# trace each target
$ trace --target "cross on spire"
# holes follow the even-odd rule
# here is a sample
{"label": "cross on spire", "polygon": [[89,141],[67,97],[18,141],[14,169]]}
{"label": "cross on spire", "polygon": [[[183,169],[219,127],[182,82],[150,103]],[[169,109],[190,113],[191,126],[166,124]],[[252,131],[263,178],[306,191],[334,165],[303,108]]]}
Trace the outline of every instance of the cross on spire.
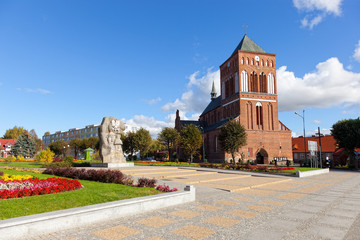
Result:
{"label": "cross on spire", "polygon": [[249,26],[245,24],[241,26],[244,28],[244,34],[246,34],[246,28]]}

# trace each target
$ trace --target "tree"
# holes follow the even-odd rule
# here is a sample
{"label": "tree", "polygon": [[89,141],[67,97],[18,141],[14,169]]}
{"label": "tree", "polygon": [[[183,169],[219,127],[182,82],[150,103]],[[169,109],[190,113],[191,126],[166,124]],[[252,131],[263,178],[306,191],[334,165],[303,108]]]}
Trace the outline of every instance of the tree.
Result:
{"label": "tree", "polygon": [[174,149],[178,143],[180,139],[180,135],[178,131],[175,129],[167,127],[166,127],[159,133],[158,140],[159,142],[165,146],[166,146],[169,154],[169,159],[170,161],[173,154],[172,153]]}
{"label": "tree", "polygon": [[134,132],[129,132],[125,135],[122,135],[121,139],[123,143],[123,152],[129,155],[128,158],[129,160],[133,160],[133,155],[139,150],[137,147],[135,139],[136,133]]}
{"label": "tree", "polygon": [[49,147],[44,150],[43,150],[36,156],[36,160],[39,161],[45,162],[49,163],[52,162],[55,155],[55,153],[51,151]]}
{"label": "tree", "polygon": [[180,138],[180,144],[183,149],[184,149],[184,153],[189,156],[190,156],[190,160],[193,161],[193,156],[198,150],[201,147],[202,143],[202,138],[201,131],[195,125],[191,124],[183,127],[181,131]]}
{"label": "tree", "polygon": [[77,138],[73,138],[75,139],[71,139],[69,142],[69,146],[73,149],[74,153],[74,158],[77,158],[78,154],[80,150],[81,142],[81,140]]}
{"label": "tree", "polygon": [[41,151],[43,147],[43,143],[41,139],[39,139],[34,129],[30,130],[29,134],[34,141],[35,143],[35,150],[36,152],[40,152]]}
{"label": "tree", "polygon": [[30,135],[25,133],[21,135],[20,135],[16,141],[11,151],[13,155],[19,157],[17,156],[28,157],[33,157],[35,154],[35,143],[31,137],[28,136]]}
{"label": "tree", "polygon": [[148,151],[152,142],[152,139],[150,135],[149,131],[143,128],[141,128],[136,132],[135,137],[135,143],[140,152],[140,156],[141,158],[145,156],[145,155]]}
{"label": "tree", "polygon": [[19,136],[25,134],[23,133],[27,133],[28,135],[28,131],[22,127],[19,127],[15,126],[11,129],[6,130],[6,131],[3,137],[5,139],[17,139]]}
{"label": "tree", "polygon": [[48,131],[43,134],[45,135],[50,135],[50,132]]}
{"label": "tree", "polygon": [[331,135],[334,137],[338,144],[339,148],[344,148],[348,153],[350,157],[350,161],[356,169],[360,166],[358,166],[358,161],[356,161],[354,152],[355,148],[359,148],[360,146],[360,119],[358,118],[356,119],[347,119],[339,121],[333,125],[331,131]]}
{"label": "tree", "polygon": [[237,152],[239,148],[246,145],[247,135],[245,129],[239,122],[235,121],[229,121],[227,124],[220,129],[219,138],[220,145],[222,149],[226,152],[231,153],[233,161],[235,161],[235,152]]}
{"label": "tree", "polygon": [[54,152],[56,156],[64,155],[67,149],[68,144],[66,144],[68,143],[62,140],[58,140],[58,141],[53,142],[48,145],[48,146],[52,152]]}

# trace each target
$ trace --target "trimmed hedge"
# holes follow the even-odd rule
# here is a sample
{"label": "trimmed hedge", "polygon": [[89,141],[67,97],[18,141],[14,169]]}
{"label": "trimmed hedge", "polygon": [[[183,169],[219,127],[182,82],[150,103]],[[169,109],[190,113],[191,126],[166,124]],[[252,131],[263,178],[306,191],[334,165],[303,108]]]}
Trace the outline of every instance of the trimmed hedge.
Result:
{"label": "trimmed hedge", "polygon": [[48,174],[53,175],[70,178],[77,179],[94,181],[106,183],[114,183],[127,185],[131,185],[134,181],[132,177],[124,174],[120,171],[116,170],[105,170],[83,169],[79,169],[67,167],[63,168],[59,167],[48,167],[44,172],[44,174]]}

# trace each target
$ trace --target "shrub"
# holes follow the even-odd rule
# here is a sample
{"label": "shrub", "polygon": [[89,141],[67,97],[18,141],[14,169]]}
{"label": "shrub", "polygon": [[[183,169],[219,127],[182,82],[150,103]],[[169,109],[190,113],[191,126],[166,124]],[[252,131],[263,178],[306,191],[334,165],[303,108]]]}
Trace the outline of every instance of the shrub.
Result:
{"label": "shrub", "polygon": [[4,173],[0,171],[0,176],[3,176],[4,174]]}
{"label": "shrub", "polygon": [[55,155],[56,154],[49,149],[51,148],[46,148],[46,149],[41,151],[38,155],[36,155],[35,159],[36,161],[49,163],[52,162]]}
{"label": "shrub", "polygon": [[79,169],[67,167],[63,168],[59,167],[48,167],[43,173],[48,174],[59,176],[70,178],[86,180],[101,182],[108,183],[114,183],[127,185],[131,185],[134,181],[131,176],[125,175],[121,171],[115,170],[109,170]]}
{"label": "shrub", "polygon": [[138,184],[135,186],[140,187],[148,187],[155,188],[157,180],[155,179],[150,179],[146,178],[142,177],[144,178],[139,178],[138,180]]}
{"label": "shrub", "polygon": [[162,192],[171,192],[178,191],[178,189],[176,188],[170,189],[170,187],[166,185],[159,185],[155,188],[158,190]]}

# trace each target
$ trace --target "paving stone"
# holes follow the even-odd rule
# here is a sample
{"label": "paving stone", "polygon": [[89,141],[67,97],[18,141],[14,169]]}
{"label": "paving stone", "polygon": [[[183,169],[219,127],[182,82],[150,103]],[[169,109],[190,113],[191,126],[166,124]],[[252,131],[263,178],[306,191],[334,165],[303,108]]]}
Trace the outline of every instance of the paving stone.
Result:
{"label": "paving stone", "polygon": [[154,236],[150,238],[145,239],[148,240],[165,240],[167,239],[156,236]]}
{"label": "paving stone", "polygon": [[94,232],[92,233],[95,234],[95,235],[108,240],[115,240],[124,238],[130,236],[140,233],[141,232],[137,230],[132,228],[121,225],[118,226],[109,228],[108,228]]}
{"label": "paving stone", "polygon": [[323,216],[317,221],[321,224],[331,225],[331,226],[344,228],[348,229],[352,224],[354,221],[354,219],[350,218],[346,218],[331,216]]}
{"label": "paving stone", "polygon": [[284,217],[297,220],[307,220],[313,217],[315,215],[310,213],[300,211],[292,210],[291,211],[287,211],[282,213],[282,214],[279,216]]}
{"label": "paving stone", "polygon": [[264,200],[259,203],[263,204],[277,206],[282,206],[286,203],[284,202],[278,201],[268,200]]}
{"label": "paving stone", "polygon": [[172,233],[190,238],[197,240],[199,240],[207,237],[217,232],[211,229],[202,227],[195,225],[188,225],[174,230],[173,229]]}
{"label": "paving stone", "polygon": [[231,199],[242,201],[247,201],[245,202],[250,201],[254,199],[250,198],[244,197],[238,196],[240,197],[234,197]]}
{"label": "paving stone", "polygon": [[231,227],[236,224],[242,221],[238,220],[237,220],[224,217],[218,216],[213,216],[215,217],[208,218],[203,221],[204,222],[208,223],[222,227]]}
{"label": "paving stone", "polygon": [[295,200],[305,196],[307,194],[299,193],[286,193],[288,194],[284,194],[276,197],[280,199],[291,200]]}
{"label": "paving stone", "polygon": [[203,205],[197,206],[194,208],[206,211],[213,212],[224,208],[222,207],[212,205],[204,204]]}
{"label": "paving stone", "polygon": [[260,228],[258,228],[254,230],[245,235],[243,239],[261,240],[270,239],[281,239],[284,234],[285,233],[283,233],[279,231],[268,230],[264,230]]}
{"label": "paving stone", "polygon": [[324,207],[330,204],[328,203],[330,202],[324,201],[317,201],[311,200],[307,200],[303,202],[303,205],[306,206],[313,206]]}
{"label": "paving stone", "polygon": [[154,216],[154,217],[145,218],[138,221],[136,222],[138,223],[155,228],[159,228],[163,226],[171,224],[176,222],[176,221],[166,218],[158,216]]}
{"label": "paving stone", "polygon": [[227,214],[244,218],[249,218],[247,219],[255,217],[260,214],[256,212],[252,212],[243,210],[235,210],[227,212]]}
{"label": "paving stone", "polygon": [[233,206],[239,204],[239,202],[232,201],[226,200],[219,200],[221,201],[217,201],[214,203],[223,205],[228,206]]}
{"label": "paving stone", "polygon": [[245,207],[252,210],[253,210],[265,212],[272,210],[273,208],[271,207],[259,205],[249,205]]}
{"label": "paving stone", "polygon": [[330,215],[338,217],[343,217],[354,218],[359,214],[359,210],[355,211],[346,210],[337,208],[334,208],[327,211],[326,215]]}
{"label": "paving stone", "polygon": [[271,219],[267,222],[270,222],[266,225],[269,226],[271,228],[273,228],[283,230],[287,232],[292,231],[294,231],[298,226],[299,228],[300,224],[298,221],[293,221],[285,220],[277,218],[273,219]]}
{"label": "paving stone", "polygon": [[301,204],[303,205],[299,205],[291,206],[289,209],[289,211],[295,210],[296,211],[301,211],[305,212],[316,213],[322,210],[323,208],[324,207],[314,206],[307,205]]}
{"label": "paving stone", "polygon": [[254,196],[269,196],[277,193],[276,191],[270,190],[254,189],[248,189],[244,190],[234,191],[236,192],[247,195]]}
{"label": "paving stone", "polygon": [[180,210],[172,212],[171,212],[168,214],[175,216],[190,219],[188,218],[193,218],[198,216],[202,214],[200,213],[195,211],[187,210]]}
{"label": "paving stone", "polygon": [[314,235],[316,235],[317,238],[332,239],[336,240],[343,239],[346,233],[346,231],[340,229],[336,229],[331,227],[321,226],[322,227],[316,226],[312,226],[303,232],[311,234]]}

